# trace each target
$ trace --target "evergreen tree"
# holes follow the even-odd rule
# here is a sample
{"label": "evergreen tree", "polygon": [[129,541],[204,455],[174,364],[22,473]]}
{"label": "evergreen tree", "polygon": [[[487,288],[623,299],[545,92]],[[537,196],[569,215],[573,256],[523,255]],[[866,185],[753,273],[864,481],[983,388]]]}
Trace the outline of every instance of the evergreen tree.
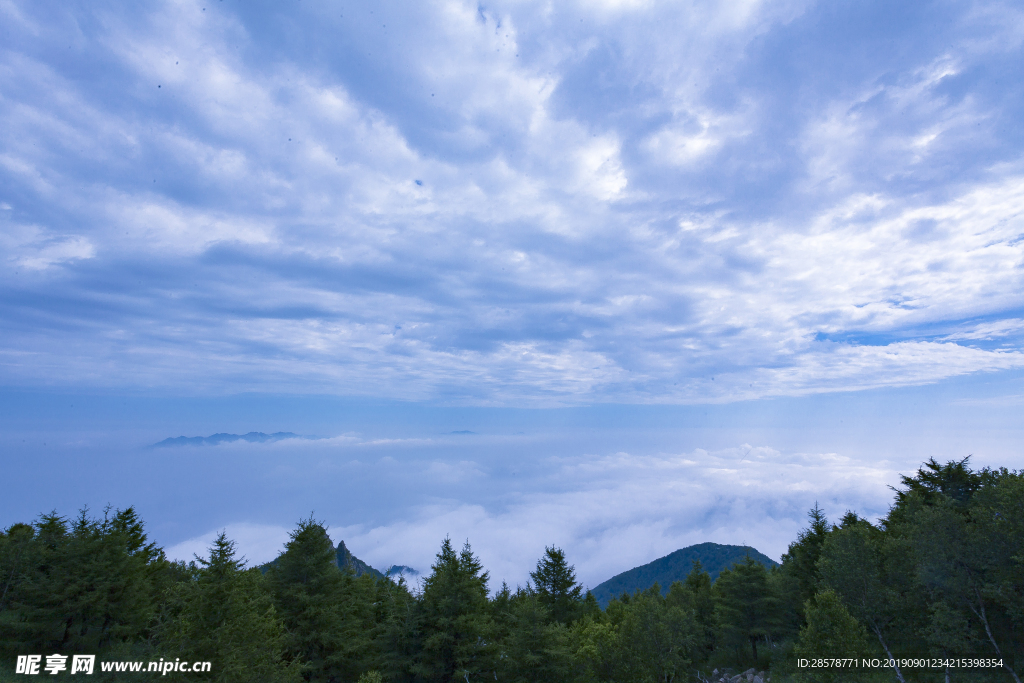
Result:
{"label": "evergreen tree", "polygon": [[539,560],[536,568],[530,575],[539,602],[547,608],[551,619],[565,625],[579,617],[583,596],[583,588],[576,581],[574,566],[568,564],[563,551],[555,547],[547,547],[544,556]]}
{"label": "evergreen tree", "polygon": [[[794,652],[795,657],[810,659],[823,658],[832,659],[852,658],[858,663],[868,652],[866,631],[848,612],[837,595],[832,590],[826,590],[814,596],[806,605],[807,626],[801,630]],[[861,683],[871,675],[856,667],[838,667],[803,671],[800,677],[812,683]]]}
{"label": "evergreen tree", "polygon": [[266,576],[277,611],[287,630],[287,651],[290,658],[303,662],[307,681],[351,680],[377,664],[372,640],[374,588],[370,576],[365,580],[356,580],[351,569],[341,570],[337,565],[334,546],[322,524],[310,518],[301,521],[291,534],[284,553],[271,565]]}
{"label": "evergreen tree", "polygon": [[916,473],[913,477],[901,475],[901,483],[905,489],[893,489],[897,495],[893,510],[898,514],[889,514],[890,519],[896,520],[900,510],[917,502],[933,504],[943,501],[949,501],[958,506],[967,505],[975,492],[982,486],[988,475],[986,471],[980,473],[972,471],[968,464],[970,456],[958,461],[951,461],[941,466],[934,458],[930,458]]}
{"label": "evergreen tree", "polygon": [[775,613],[776,602],[771,594],[766,568],[748,556],[743,563],[733,565],[733,569],[722,571],[713,587],[716,601],[716,613],[725,641],[737,645],[744,643],[749,644],[753,657],[752,663],[756,666],[758,662],[758,642],[767,640],[776,624]]}
{"label": "evergreen tree", "polygon": [[495,666],[492,637],[493,623],[489,610],[487,587],[488,575],[472,552],[468,540],[459,554],[454,551],[447,537],[443,542],[430,576],[425,579],[420,605],[421,652],[414,670],[422,679],[431,683],[482,680],[485,675],[493,678]]}
{"label": "evergreen tree", "polygon": [[[894,659],[893,643],[909,630],[906,606],[914,603],[912,594],[917,587],[910,582],[906,572],[892,572],[886,560],[894,554],[893,541],[887,544],[882,531],[864,521],[833,532],[825,543],[819,565],[824,584],[836,593],[856,620],[867,627],[875,637],[888,658]],[[901,668],[897,665],[893,671],[901,683],[905,680]],[[910,554],[904,551],[904,558]]]}
{"label": "evergreen tree", "polygon": [[782,571],[789,579],[789,584],[795,584],[795,592],[791,587],[781,599],[790,601],[789,609],[799,613],[803,618],[803,607],[815,594],[819,588],[820,578],[817,564],[825,541],[832,527],[816,502],[814,506],[808,513],[809,527],[799,532],[797,540],[789,546],[788,551],[782,557]]}
{"label": "evergreen tree", "polygon": [[[1020,682],[1015,663],[1024,647],[1019,607],[1024,582],[1019,559],[1024,551],[1024,538],[1011,532],[1012,524],[1006,524],[1014,515],[1021,516],[1021,476],[1003,472],[985,472],[979,485],[971,488],[963,486],[952,489],[960,498],[943,493],[933,496],[904,520],[905,534],[911,541],[917,563],[917,577],[932,597],[931,641],[939,646],[941,653],[959,653],[996,657],[1004,661],[1004,667],[1013,679]],[[1001,495],[1003,489],[1011,491],[1011,496]]]}
{"label": "evergreen tree", "polygon": [[1024,472],[1010,472],[1003,469],[994,473],[992,485],[985,487],[975,498],[972,519],[980,539],[986,539],[991,549],[986,574],[986,592],[1001,607],[1003,623],[1000,629],[1005,639],[1007,665],[1019,674],[1024,667]]}
{"label": "evergreen tree", "polygon": [[[699,560],[694,560],[691,570],[682,586],[690,597],[689,604],[692,610],[697,628],[697,637],[694,658],[696,662],[706,662],[714,649],[716,644],[716,635],[719,629],[715,611],[715,605],[710,575],[703,568]],[[676,588],[674,583],[670,590],[670,598]]]}
{"label": "evergreen tree", "polygon": [[420,633],[419,625],[420,613],[416,599],[410,592],[406,584],[404,577],[400,576],[397,582],[388,577],[376,583],[374,640],[376,649],[380,654],[380,674],[391,683],[403,683],[413,680],[415,664],[418,656]]}
{"label": "evergreen tree", "polygon": [[[157,631],[158,650],[164,658],[210,661],[215,665],[208,679],[220,683],[295,683],[301,680],[299,663],[284,661],[285,630],[276,613],[263,576],[258,569],[244,570],[244,561],[235,558],[235,546],[222,532],[211,545],[209,558],[197,558],[199,565],[192,568],[194,580],[176,585],[169,591],[167,604]],[[195,680],[196,674],[171,674],[167,676],[168,680]]]}
{"label": "evergreen tree", "polygon": [[6,574],[0,606],[0,647],[8,651],[42,651],[98,652],[117,644],[132,642],[144,637],[155,615],[156,603],[169,565],[154,544],[148,543],[143,525],[132,508],[105,513],[104,519],[92,519],[84,509],[73,523],[54,513],[42,516],[36,524],[34,534],[22,526],[12,530],[14,534],[8,541],[9,555],[0,560]]}
{"label": "evergreen tree", "polygon": [[589,681],[626,681],[642,683],[668,682],[683,679],[692,663],[698,637],[698,629],[691,612],[676,600],[663,597],[659,585],[655,585],[646,591],[637,591],[626,600],[614,599],[609,603],[604,619],[597,620],[587,617],[574,626],[569,640],[577,664],[579,678]]}
{"label": "evergreen tree", "polygon": [[35,529],[29,524],[16,523],[7,528],[0,536],[0,629],[4,621],[3,613],[18,593],[21,585],[33,564],[34,556],[38,546],[35,537]]}
{"label": "evergreen tree", "polygon": [[513,595],[506,584],[502,588],[492,601],[498,642],[498,661],[496,673],[498,680],[520,683],[560,683],[568,678],[570,661],[567,643],[568,632],[563,623],[551,619],[549,609],[534,590],[520,589]]}

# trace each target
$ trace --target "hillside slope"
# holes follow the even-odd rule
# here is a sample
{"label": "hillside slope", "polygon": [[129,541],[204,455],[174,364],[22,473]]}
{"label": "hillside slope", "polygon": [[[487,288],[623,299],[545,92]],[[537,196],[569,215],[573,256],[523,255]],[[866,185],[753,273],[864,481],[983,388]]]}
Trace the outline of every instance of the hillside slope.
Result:
{"label": "hillside slope", "polygon": [[709,542],[683,548],[649,563],[629,570],[613,577],[590,590],[603,608],[611,599],[620,596],[623,592],[631,594],[636,590],[646,590],[656,582],[661,586],[663,592],[667,591],[673,581],[683,581],[692,568],[692,562],[698,559],[714,581],[722,570],[730,567],[735,563],[743,562],[747,555],[769,568],[779,564],[750,546],[723,545]]}

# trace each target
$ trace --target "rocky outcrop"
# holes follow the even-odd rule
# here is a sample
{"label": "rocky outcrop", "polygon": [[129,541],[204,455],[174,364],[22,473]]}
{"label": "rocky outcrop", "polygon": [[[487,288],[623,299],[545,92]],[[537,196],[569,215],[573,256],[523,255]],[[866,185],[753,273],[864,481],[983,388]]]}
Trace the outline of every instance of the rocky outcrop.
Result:
{"label": "rocky outcrop", "polygon": [[771,680],[770,673],[766,671],[758,671],[753,667],[741,673],[734,673],[729,669],[715,669],[712,673],[708,683],[767,683]]}
{"label": "rocky outcrop", "polygon": [[355,575],[369,574],[377,578],[382,578],[383,574],[351,554],[346,547],[343,541],[339,541],[336,550],[336,562],[340,569],[348,568],[352,569]]}

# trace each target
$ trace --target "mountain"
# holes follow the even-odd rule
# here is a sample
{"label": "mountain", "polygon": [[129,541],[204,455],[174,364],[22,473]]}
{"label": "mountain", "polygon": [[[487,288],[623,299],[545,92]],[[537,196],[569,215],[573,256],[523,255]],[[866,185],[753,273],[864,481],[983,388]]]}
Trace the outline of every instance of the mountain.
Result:
{"label": "mountain", "polygon": [[339,541],[336,551],[336,562],[340,568],[350,567],[357,577],[365,573],[371,574],[374,578],[383,578],[384,575],[380,572],[357,558],[348,551],[343,541]]}
{"label": "mountain", "polygon": [[156,443],[151,447],[188,446],[211,445],[239,441],[244,441],[252,443],[262,443],[294,438],[305,438],[291,432],[278,432],[271,434],[259,432],[250,432],[243,435],[224,433],[219,433],[206,437],[187,437],[183,436],[168,438]]}
{"label": "mountain", "polygon": [[683,581],[691,570],[693,561],[699,560],[714,581],[723,569],[730,568],[733,564],[743,562],[748,555],[768,568],[777,565],[775,561],[749,546],[724,545],[713,543],[703,543],[681,549],[654,561],[619,574],[591,589],[592,593],[602,607],[606,607],[610,599],[619,597],[623,592],[630,594],[637,590],[647,590],[657,581],[664,594],[674,581]]}
{"label": "mountain", "polygon": [[[340,568],[350,567],[357,577],[363,574],[369,574],[375,578],[383,578],[384,575],[380,572],[357,558],[348,550],[343,541],[340,540],[335,550],[335,563]],[[273,560],[258,567],[265,575],[269,568],[277,563],[279,558]]]}

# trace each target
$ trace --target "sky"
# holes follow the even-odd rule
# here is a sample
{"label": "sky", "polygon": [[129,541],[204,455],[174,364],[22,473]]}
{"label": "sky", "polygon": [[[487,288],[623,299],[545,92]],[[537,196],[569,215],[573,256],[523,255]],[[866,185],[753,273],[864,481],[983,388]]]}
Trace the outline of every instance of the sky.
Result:
{"label": "sky", "polygon": [[[778,559],[817,502],[833,520],[851,508],[872,519],[885,514],[895,485],[927,459],[971,459],[976,466],[1024,468],[1024,9],[1016,2],[645,1],[391,2],[160,0],[147,4],[0,0],[0,454],[9,480],[0,499],[0,527],[41,514],[134,505],[169,556],[188,559],[224,529],[252,563],[272,559],[298,520],[314,515],[359,557],[379,568],[401,563],[427,572],[442,539],[469,540],[496,582],[523,583],[548,544],[563,547],[587,586],[694,542],[747,543]],[[255,432],[298,434],[274,442],[152,448],[167,437]]]}

